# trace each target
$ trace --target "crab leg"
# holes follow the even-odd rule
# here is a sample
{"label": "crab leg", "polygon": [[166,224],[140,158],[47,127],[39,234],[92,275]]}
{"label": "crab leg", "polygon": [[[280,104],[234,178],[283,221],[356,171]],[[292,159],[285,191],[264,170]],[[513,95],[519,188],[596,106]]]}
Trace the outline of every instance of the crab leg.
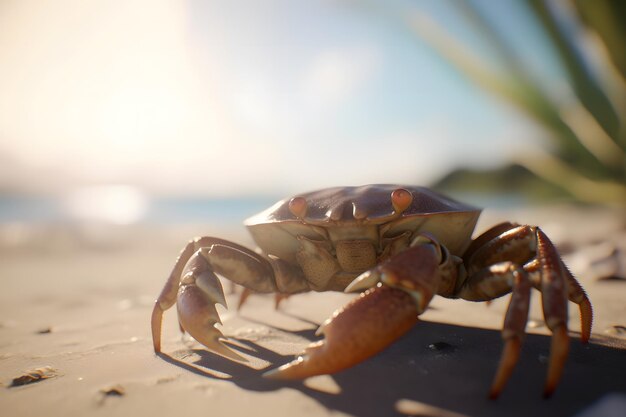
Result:
{"label": "crab leg", "polygon": [[592,317],[592,311],[591,304],[579,283],[575,280],[562,261],[555,247],[542,230],[535,227],[524,226],[522,230],[524,234],[532,232],[536,243],[536,259],[523,268],[530,273],[538,273],[539,282],[535,284],[542,294],[542,307],[546,324],[552,333],[549,364],[544,390],[544,397],[550,397],[558,385],[569,351],[569,340],[567,324],[567,303],[569,299],[579,304],[581,315],[581,338],[583,342],[587,342],[591,331]]}
{"label": "crab leg", "polygon": [[[496,298],[506,293],[508,287],[513,293],[503,332],[505,343],[502,359],[492,386],[490,397],[495,398],[503,388],[517,360],[519,353],[519,345],[524,332],[528,307],[527,295],[530,284],[541,292],[543,312],[546,324],[552,333],[551,350],[544,392],[544,397],[549,397],[555,389],[560,379],[569,350],[569,339],[567,325],[567,303],[568,299],[579,305],[581,316],[581,338],[584,343],[589,340],[592,322],[592,309],[591,304],[583,289],[565,266],[553,244],[540,228],[529,226],[519,226],[502,224],[485,233],[479,245],[472,245],[465,255],[465,260],[470,276],[459,292],[459,296],[465,299],[479,301]],[[508,265],[510,271],[502,270],[502,265]],[[512,318],[511,314],[515,314],[519,318]],[[497,232],[502,232],[497,236],[493,237]]]}
{"label": "crab leg", "polygon": [[293,361],[278,368],[267,372],[264,376],[277,379],[300,379],[312,376],[333,373],[343,370],[359,363],[383,350],[413,327],[433,295],[439,281],[438,267],[441,257],[438,245],[430,243],[419,244],[393,257],[384,264],[359,276],[346,290],[359,290],[375,284],[346,306],[338,310],[317,331],[325,335],[325,339],[309,345],[301,355]]}
{"label": "crab leg", "polygon": [[543,236],[543,241],[548,240],[549,244],[544,246],[545,250],[552,252],[556,262],[560,263],[560,268],[567,282],[567,298],[579,306],[581,322],[581,341],[587,344],[591,333],[593,313],[590,301],[584,290],[562,261],[554,246],[539,228],[525,225],[520,225],[509,223],[502,223],[490,229],[474,240],[464,255],[465,262],[468,267],[468,271],[470,275],[476,271],[502,261],[512,261],[525,266],[524,270],[530,274],[534,286],[541,291],[541,275],[542,265],[539,254],[539,231]]}
{"label": "crab leg", "polygon": [[[581,339],[582,343],[588,343],[591,333],[593,318],[593,309],[590,301],[585,291],[580,284],[574,277],[565,264],[561,261],[561,270],[565,277],[567,284],[567,296],[569,300],[579,305],[581,325]],[[524,266],[524,270],[532,274],[537,274],[540,278],[533,284],[541,291],[541,264],[537,258]]]}
{"label": "crab leg", "polygon": [[567,281],[568,295],[569,300],[579,305],[581,325],[581,339],[582,343],[588,343],[591,333],[593,318],[593,309],[589,298],[580,284],[573,276],[565,264],[561,263],[562,270]]}
{"label": "crab leg", "polygon": [[472,275],[461,289],[459,296],[464,299],[474,301],[482,301],[494,299],[507,293],[512,292],[503,327],[502,334],[504,345],[499,365],[495,375],[489,395],[491,399],[497,398],[509,379],[518,360],[528,317],[531,284],[525,271],[513,262],[505,261],[490,266]]}
{"label": "crab leg", "polygon": [[495,399],[502,390],[509,379],[518,360],[522,341],[525,335],[525,331],[528,315],[530,300],[530,293],[531,285],[525,273],[513,266],[511,266],[508,273],[512,275],[513,286],[511,299],[506,314],[502,333],[502,337],[505,343],[500,362],[489,395],[491,399]]}
{"label": "crab leg", "polygon": [[555,389],[560,379],[569,350],[569,337],[567,331],[567,305],[568,297],[567,283],[560,258],[555,248],[544,232],[537,228],[537,252],[541,267],[541,282],[542,304],[546,324],[553,333],[548,369],[548,373],[544,390],[544,397],[549,397]]}
{"label": "crab leg", "polygon": [[470,245],[466,250],[463,256],[467,260],[471,260],[475,252],[476,252],[485,246],[489,242],[506,232],[519,226],[519,225],[514,223],[508,222],[503,222],[492,227],[474,239],[472,241]]}
{"label": "crab leg", "polygon": [[[254,292],[248,288],[244,288],[241,293],[239,299],[237,306],[237,311],[241,311],[243,306],[249,298]],[[274,296],[274,306],[275,310],[278,310],[281,303],[292,295],[288,293],[284,293],[278,292]]]}

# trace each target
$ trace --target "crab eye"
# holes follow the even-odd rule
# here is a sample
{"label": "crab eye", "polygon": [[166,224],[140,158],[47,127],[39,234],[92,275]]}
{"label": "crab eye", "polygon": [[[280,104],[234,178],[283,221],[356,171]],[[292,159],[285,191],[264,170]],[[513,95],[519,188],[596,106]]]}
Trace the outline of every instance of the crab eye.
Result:
{"label": "crab eye", "polygon": [[353,202],[352,204],[353,212],[353,217],[358,220],[362,220],[366,218],[367,216],[367,212],[361,208],[357,206],[357,204]]}
{"label": "crab eye", "polygon": [[295,197],[290,200],[289,205],[289,209],[293,215],[299,218],[305,218],[308,208],[306,199],[303,197]]}
{"label": "crab eye", "polygon": [[398,214],[404,212],[411,204],[413,200],[413,197],[410,191],[402,188],[398,188],[391,193],[391,200],[394,210]]}

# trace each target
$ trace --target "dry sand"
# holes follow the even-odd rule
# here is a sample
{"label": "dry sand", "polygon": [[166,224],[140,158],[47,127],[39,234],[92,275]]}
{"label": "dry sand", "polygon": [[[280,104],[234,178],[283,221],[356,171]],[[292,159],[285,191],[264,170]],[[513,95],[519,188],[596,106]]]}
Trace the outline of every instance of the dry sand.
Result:
{"label": "dry sand", "polygon": [[[553,208],[515,212],[486,212],[477,229],[481,230],[501,219],[540,224],[563,250],[567,261],[589,293],[596,311],[591,344],[583,345],[576,339],[580,329],[576,307],[570,304],[571,351],[562,381],[552,399],[544,400],[541,395],[550,340],[542,319],[537,293],[534,297],[527,337],[518,366],[502,396],[495,402],[486,398],[502,347],[499,332],[508,297],[487,305],[436,298],[420,323],[406,336],[373,359],[333,376],[317,377],[302,383],[282,383],[261,378],[262,370],[288,361],[315,337],[316,326],[353,296],[335,293],[298,295],[287,300],[279,311],[273,311],[271,297],[254,295],[240,313],[222,310],[223,332],[233,338],[250,363],[232,362],[207,352],[193,340],[181,340],[173,309],[165,316],[163,349],[169,356],[158,357],[153,354],[149,323],[152,304],[181,246],[193,235],[212,234],[250,244],[243,228],[227,229],[211,226],[113,228],[101,226],[65,228],[57,226],[4,225],[0,230],[0,409],[3,416],[163,415],[262,416],[400,416],[404,415],[539,416],[573,416],[611,393],[626,394],[626,280],[601,278],[610,275],[625,275],[626,231],[623,213],[604,209]],[[26,385],[11,388],[12,380],[27,371],[43,367],[53,377]],[[234,306],[237,294],[230,294],[227,301]]]}

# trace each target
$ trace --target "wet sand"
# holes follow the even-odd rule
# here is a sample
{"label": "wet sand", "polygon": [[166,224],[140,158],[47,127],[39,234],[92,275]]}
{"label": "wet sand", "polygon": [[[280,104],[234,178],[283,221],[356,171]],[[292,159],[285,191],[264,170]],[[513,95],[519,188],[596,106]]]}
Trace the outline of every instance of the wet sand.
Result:
{"label": "wet sand", "polygon": [[[251,245],[243,228],[225,228],[208,225],[117,228],[98,226],[67,228],[56,226],[3,225],[0,232],[0,408],[5,416],[149,415],[280,416],[392,416],[415,415],[444,416],[462,415],[475,416],[569,416],[578,414],[611,393],[626,393],[626,280],[621,279],[626,271],[626,219],[618,210],[563,208],[484,213],[478,231],[504,219],[540,225],[563,250],[564,258],[589,294],[595,311],[592,341],[584,346],[577,338],[580,329],[577,308],[570,303],[571,350],[561,383],[551,400],[541,398],[551,340],[542,318],[538,294],[534,293],[528,332],[518,366],[501,397],[496,402],[486,399],[502,346],[499,332],[509,297],[496,300],[490,305],[436,298],[413,330],[384,352],[366,362],[335,375],[312,378],[304,382],[280,382],[261,378],[262,371],[289,361],[311,341],[316,339],[315,330],[334,310],[355,296],[337,293],[310,293],[290,297],[276,312],[270,296],[252,296],[241,312],[221,309],[224,333],[250,362],[239,364],[209,353],[193,340],[181,339],[174,310],[167,311],[163,331],[163,356],[153,354],[149,323],[153,300],[160,290],[179,250],[194,235],[211,234]],[[12,380],[27,371],[44,367],[51,378],[12,388]],[[228,305],[236,305],[238,294],[228,294]]]}

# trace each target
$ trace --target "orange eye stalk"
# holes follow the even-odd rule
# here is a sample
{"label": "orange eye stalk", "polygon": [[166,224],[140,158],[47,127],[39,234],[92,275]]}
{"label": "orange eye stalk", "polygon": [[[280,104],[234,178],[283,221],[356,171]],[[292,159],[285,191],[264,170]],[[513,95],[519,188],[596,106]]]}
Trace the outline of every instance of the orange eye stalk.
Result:
{"label": "orange eye stalk", "polygon": [[391,193],[391,198],[392,204],[396,214],[400,214],[406,210],[411,204],[413,200],[413,196],[410,191],[402,188],[398,188]]}
{"label": "orange eye stalk", "polygon": [[293,215],[299,218],[305,218],[308,208],[306,199],[302,197],[295,197],[290,200],[289,205],[289,209]]}

